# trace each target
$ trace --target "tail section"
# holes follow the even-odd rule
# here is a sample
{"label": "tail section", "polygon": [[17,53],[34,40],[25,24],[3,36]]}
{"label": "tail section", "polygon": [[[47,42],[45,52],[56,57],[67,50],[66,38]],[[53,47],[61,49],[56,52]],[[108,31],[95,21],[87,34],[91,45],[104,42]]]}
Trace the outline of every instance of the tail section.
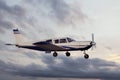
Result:
{"label": "tail section", "polygon": [[27,40],[20,32],[18,29],[13,29],[13,32],[15,36],[16,43],[17,45],[22,44]]}

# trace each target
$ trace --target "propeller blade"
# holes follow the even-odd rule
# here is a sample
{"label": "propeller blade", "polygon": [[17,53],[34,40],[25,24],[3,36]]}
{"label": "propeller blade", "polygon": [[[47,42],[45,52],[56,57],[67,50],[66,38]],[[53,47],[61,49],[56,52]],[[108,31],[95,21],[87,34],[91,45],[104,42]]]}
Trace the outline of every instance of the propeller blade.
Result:
{"label": "propeller blade", "polygon": [[94,50],[92,49],[96,48],[96,43],[94,41],[94,34],[92,32],[92,43],[91,41],[92,46],[91,50]]}
{"label": "propeller blade", "polygon": [[92,32],[92,42],[94,42],[94,34]]}

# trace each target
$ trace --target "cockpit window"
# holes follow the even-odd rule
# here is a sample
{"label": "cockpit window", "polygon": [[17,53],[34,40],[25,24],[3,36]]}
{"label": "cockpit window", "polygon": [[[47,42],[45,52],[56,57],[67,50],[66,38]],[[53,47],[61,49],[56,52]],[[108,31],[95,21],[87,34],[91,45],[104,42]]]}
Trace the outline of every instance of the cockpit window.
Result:
{"label": "cockpit window", "polygon": [[52,42],[51,38],[50,40],[46,40],[46,42],[51,43],[52,43]]}
{"label": "cockpit window", "polygon": [[72,38],[67,38],[68,42],[72,42],[76,40],[70,39]]}
{"label": "cockpit window", "polygon": [[66,39],[60,39],[60,43],[67,43]]}

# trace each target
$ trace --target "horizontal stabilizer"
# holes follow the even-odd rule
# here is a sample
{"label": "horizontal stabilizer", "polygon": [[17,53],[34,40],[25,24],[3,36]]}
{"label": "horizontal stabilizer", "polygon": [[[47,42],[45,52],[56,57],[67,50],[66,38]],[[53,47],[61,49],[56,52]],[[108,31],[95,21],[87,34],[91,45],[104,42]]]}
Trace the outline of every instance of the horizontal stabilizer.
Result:
{"label": "horizontal stabilizer", "polygon": [[4,44],[6,45],[15,46],[17,44]]}

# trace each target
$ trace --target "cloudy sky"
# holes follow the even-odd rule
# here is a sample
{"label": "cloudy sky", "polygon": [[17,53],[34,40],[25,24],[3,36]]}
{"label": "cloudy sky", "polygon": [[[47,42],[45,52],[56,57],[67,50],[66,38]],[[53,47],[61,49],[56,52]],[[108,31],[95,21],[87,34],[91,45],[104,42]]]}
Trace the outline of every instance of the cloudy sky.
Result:
{"label": "cloudy sky", "polygon": [[[0,0],[0,80],[94,80],[120,80],[120,48],[120,36],[120,9],[120,0],[65,0]],[[90,55],[90,59],[85,60],[81,51],[75,52],[71,52],[71,55],[68,59],[63,52],[59,52],[59,56],[56,58],[53,57],[52,54],[46,54],[43,52],[34,51],[25,49],[19,49],[15,47],[5,46],[4,43],[15,43],[14,36],[12,30],[14,28],[19,28],[24,36],[31,41],[37,41],[49,38],[59,37],[63,37],[68,36],[76,39],[77,40],[91,40],[91,33],[95,33],[95,40],[97,44],[97,48],[92,51],[88,49],[87,53]]]}

